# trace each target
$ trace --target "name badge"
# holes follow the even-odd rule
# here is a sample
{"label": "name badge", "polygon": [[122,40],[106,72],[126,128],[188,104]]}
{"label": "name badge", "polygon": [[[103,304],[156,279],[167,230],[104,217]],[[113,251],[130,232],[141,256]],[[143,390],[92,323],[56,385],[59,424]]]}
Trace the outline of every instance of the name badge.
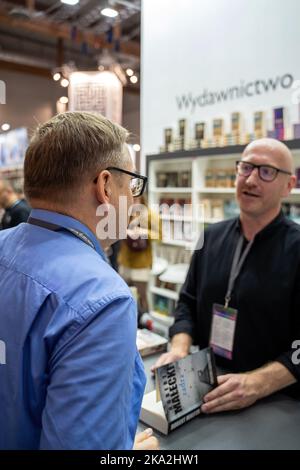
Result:
{"label": "name badge", "polygon": [[236,322],[238,310],[231,308],[218,304],[213,304],[213,311],[211,332],[210,341],[210,345],[215,353],[228,359],[232,359],[232,354]]}

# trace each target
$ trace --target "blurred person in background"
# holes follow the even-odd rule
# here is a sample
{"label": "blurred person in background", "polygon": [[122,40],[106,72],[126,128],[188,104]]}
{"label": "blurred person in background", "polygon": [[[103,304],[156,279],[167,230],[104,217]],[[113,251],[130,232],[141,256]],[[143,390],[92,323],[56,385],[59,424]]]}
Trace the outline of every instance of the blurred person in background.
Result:
{"label": "blurred person in background", "polygon": [[[147,206],[145,195],[135,199],[135,207],[138,214],[138,218],[133,217],[127,233],[128,235],[127,239],[120,242],[120,248],[118,258],[119,273],[129,285],[137,288],[138,300],[139,313],[141,314],[149,311],[147,295],[148,286],[153,257],[152,242],[160,239],[160,227],[159,216]],[[138,225],[135,224],[135,219],[138,223]]]}
{"label": "blurred person in background", "polygon": [[13,184],[7,180],[2,179],[0,182],[0,206],[4,211],[0,225],[0,229],[6,229],[14,227],[18,225],[23,222],[26,222],[29,216],[30,212],[30,207],[24,198],[16,190]]}

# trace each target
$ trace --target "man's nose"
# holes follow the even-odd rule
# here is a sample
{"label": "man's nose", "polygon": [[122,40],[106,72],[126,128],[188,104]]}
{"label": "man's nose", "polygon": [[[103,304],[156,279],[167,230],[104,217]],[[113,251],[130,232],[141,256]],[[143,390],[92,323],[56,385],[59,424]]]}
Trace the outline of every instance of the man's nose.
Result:
{"label": "man's nose", "polygon": [[252,172],[250,174],[246,179],[246,183],[251,184],[256,184],[259,178],[259,169],[257,168],[253,168]]}

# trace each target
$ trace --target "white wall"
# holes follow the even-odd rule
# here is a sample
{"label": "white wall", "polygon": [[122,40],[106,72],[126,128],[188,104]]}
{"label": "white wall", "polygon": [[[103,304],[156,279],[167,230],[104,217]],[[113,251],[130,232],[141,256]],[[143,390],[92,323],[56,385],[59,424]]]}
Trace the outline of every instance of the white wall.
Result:
{"label": "white wall", "polygon": [[[266,92],[258,86],[260,93],[250,97],[245,97],[205,106],[196,105],[195,109],[178,109],[177,98],[185,94],[190,94],[193,98],[201,96],[205,89],[214,92],[252,81],[274,79],[290,73],[294,79],[300,79],[300,64],[299,55],[300,33],[299,23],[300,13],[300,0],[142,0],[142,75],[141,120],[142,147],[143,155],[158,152],[159,145],[163,144],[163,128],[173,126],[177,130],[179,118],[188,118],[191,124],[201,121],[211,123],[213,118],[224,117],[228,128],[231,111],[240,111],[245,115],[247,128],[251,131],[253,111],[270,110],[277,106],[291,106],[293,89],[278,86],[276,90]],[[297,120],[296,111],[294,105],[291,118]],[[254,85],[248,91],[254,91]]]}

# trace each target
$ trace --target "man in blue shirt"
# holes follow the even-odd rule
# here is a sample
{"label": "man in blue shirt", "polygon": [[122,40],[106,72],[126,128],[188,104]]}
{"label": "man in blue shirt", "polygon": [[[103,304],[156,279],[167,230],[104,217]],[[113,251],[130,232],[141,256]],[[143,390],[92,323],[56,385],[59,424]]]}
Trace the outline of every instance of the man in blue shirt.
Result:
{"label": "man in blue shirt", "polygon": [[[120,215],[119,197],[123,196],[130,206],[134,197],[144,190],[145,178],[133,174],[133,165],[125,143],[128,135],[126,130],[104,118],[86,113],[66,113],[57,116],[38,128],[27,150],[25,160],[25,193],[33,209],[28,222],[0,233],[0,339],[1,343],[0,366],[0,449],[132,449],[145,383],[144,369],[136,345],[136,305],[126,284],[107,263],[105,251],[118,236],[119,225],[116,223],[117,234],[101,230],[100,223],[105,221],[102,208],[113,208],[107,220]],[[157,448],[157,442],[150,431],[138,439],[143,448]]]}

